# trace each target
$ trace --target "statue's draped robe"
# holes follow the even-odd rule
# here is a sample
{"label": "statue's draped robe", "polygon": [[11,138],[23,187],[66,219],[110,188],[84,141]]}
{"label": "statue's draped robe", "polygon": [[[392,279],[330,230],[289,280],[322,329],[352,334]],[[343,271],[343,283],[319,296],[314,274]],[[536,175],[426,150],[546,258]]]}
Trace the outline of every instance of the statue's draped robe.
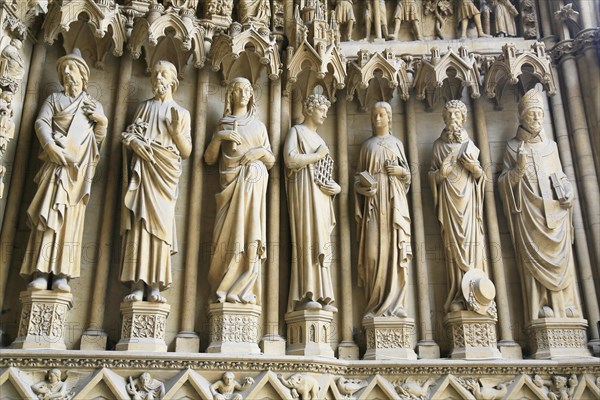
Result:
{"label": "statue's draped robe", "polygon": [[517,36],[517,30],[514,16],[517,11],[511,3],[507,4],[502,0],[496,0],[492,3],[493,5],[494,21],[494,30],[495,34],[503,33],[508,36]]}
{"label": "statue's draped robe", "polygon": [[242,24],[249,22],[251,19],[262,22],[268,25],[270,20],[271,14],[270,5],[269,0],[240,0],[238,4],[239,4],[238,15]]}
{"label": "statue's draped robe", "polygon": [[457,158],[463,144],[470,142],[467,148],[471,158],[478,160],[479,151],[468,137],[466,131],[462,130],[460,136],[460,143],[450,143],[445,139],[447,132],[442,133],[443,138],[438,138],[433,145],[432,164],[429,173],[429,181],[433,194],[434,204],[440,225],[445,255],[449,292],[444,307],[445,312],[449,312],[452,303],[462,303],[461,307],[465,310],[466,304],[461,288],[462,279],[465,273],[471,269],[479,269],[487,272],[487,265],[485,251],[486,246],[483,221],[483,204],[485,189],[485,174],[476,179],[457,159],[449,176],[438,184],[436,178],[447,155],[452,154]]}
{"label": "statue's draped robe", "polygon": [[[520,267],[525,310],[526,321],[538,318],[540,308],[546,306],[552,309],[556,318],[568,316],[565,309],[569,308],[580,316],[581,309],[574,278],[574,260],[572,252],[573,233],[572,220],[572,210],[559,204],[549,176],[555,172],[567,192],[571,192],[571,185],[563,171],[559,157],[556,143],[546,139],[543,132],[533,139],[526,139],[531,135],[520,127],[516,138],[511,139],[507,144],[504,155],[503,171],[499,179],[499,187],[509,225],[509,229]],[[517,160],[517,150],[525,137],[524,149],[529,153],[524,176],[520,179],[516,174]]]}
{"label": "statue's draped robe", "polygon": [[175,208],[178,195],[178,184],[182,169],[182,161],[177,147],[167,130],[167,126],[171,119],[171,108],[176,108],[185,126],[180,134],[187,141],[191,143],[189,112],[172,100],[164,102],[151,98],[139,105],[134,117],[134,121],[141,120],[149,124],[143,136],[135,136],[150,145],[155,163],[148,162],[140,157],[134,152],[130,153],[129,171],[127,157],[124,158],[124,170],[130,174],[123,177],[126,184],[121,229],[123,236],[121,282],[135,282],[142,281],[148,285],[158,285],[160,291],[167,288],[172,284],[171,255],[177,253],[175,217]]}
{"label": "statue's draped robe", "polygon": [[474,17],[475,15],[480,14],[479,10],[477,9],[472,0],[458,0],[457,13],[456,21],[460,23],[463,19],[467,18],[469,19]]}
{"label": "statue's draped robe", "polygon": [[359,247],[358,270],[358,286],[364,288],[366,301],[365,317],[384,316],[401,316],[405,313],[396,314],[405,308],[406,295],[408,288],[408,264],[412,258],[410,219],[407,195],[410,184],[410,176],[400,177],[388,175],[385,166],[386,162],[409,169],[403,146],[399,139],[391,135],[381,136],[374,136],[365,141],[360,149],[357,172],[367,171],[377,180],[377,193],[372,197],[366,197],[356,194],[355,213],[358,229]]}
{"label": "statue's draped robe", "polygon": [[[62,166],[49,161],[43,151],[40,157],[44,162],[34,179],[38,186],[36,193],[27,211],[28,225],[32,229],[20,273],[24,276],[32,275],[35,271],[76,278],[80,276],[80,269],[85,210],[90,194],[96,166],[99,159],[99,144],[103,139],[106,131],[94,132],[94,125],[87,117],[83,110],[84,101],[91,100],[88,94],[83,91],[77,98],[72,98],[61,92],[50,95],[42,105],[35,123],[35,130],[42,147],[51,142],[62,143],[62,147],[68,152],[68,166]],[[98,103],[96,112],[103,114],[102,106]]]}
{"label": "statue's draped robe", "polygon": [[[243,165],[239,162],[248,150],[261,147],[271,153],[270,143],[265,125],[255,117],[254,113],[249,113],[242,116],[227,116],[221,119],[217,130],[233,130],[236,121],[237,129],[243,143],[236,145],[229,141],[222,141],[219,162],[220,183],[222,191],[215,195],[217,212],[213,236],[213,252],[209,272],[209,281],[213,292],[221,302],[228,296],[237,296],[242,303],[260,303],[261,266],[266,257],[266,195],[268,180],[268,170],[260,159]],[[248,256],[249,246],[256,246],[257,256],[253,259]]]}
{"label": "statue's draped robe", "polygon": [[327,147],[322,138],[315,132],[302,125],[295,125],[289,132],[284,145],[284,159],[286,167],[286,186],[292,246],[292,259],[290,277],[290,292],[288,302],[288,311],[293,311],[297,302],[306,299],[328,305],[334,301],[333,283],[330,267],[333,249],[331,242],[331,234],[336,223],[333,205],[333,198],[322,191],[314,180],[314,164],[310,164],[300,168],[295,168],[303,157],[311,157],[321,145]]}

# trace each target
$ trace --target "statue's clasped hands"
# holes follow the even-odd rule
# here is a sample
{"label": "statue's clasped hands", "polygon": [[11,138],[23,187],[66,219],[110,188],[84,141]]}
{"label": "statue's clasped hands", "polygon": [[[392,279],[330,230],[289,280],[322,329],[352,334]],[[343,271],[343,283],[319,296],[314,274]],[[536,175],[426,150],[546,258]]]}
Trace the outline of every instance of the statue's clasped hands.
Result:
{"label": "statue's clasped hands", "polygon": [[92,99],[88,98],[83,100],[83,105],[82,109],[85,114],[90,121],[92,121],[98,125],[104,127],[106,127],[108,123],[107,117],[102,113],[97,111],[97,102]]}

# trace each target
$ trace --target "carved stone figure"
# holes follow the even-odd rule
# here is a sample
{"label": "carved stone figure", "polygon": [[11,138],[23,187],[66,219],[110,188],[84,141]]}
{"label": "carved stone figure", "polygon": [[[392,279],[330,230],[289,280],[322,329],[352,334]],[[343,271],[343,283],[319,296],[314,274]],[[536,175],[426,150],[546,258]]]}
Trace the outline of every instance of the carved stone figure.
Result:
{"label": "carved stone figure", "polygon": [[424,399],[428,398],[429,390],[431,386],[435,384],[436,380],[435,378],[430,378],[423,381],[420,381],[414,378],[408,377],[402,381],[394,383],[395,389],[398,394],[404,399]]}
{"label": "carved stone figure", "polygon": [[217,211],[213,237],[213,252],[209,273],[209,281],[211,286],[213,301],[249,304],[260,304],[261,263],[266,259],[266,195],[268,179],[268,170],[273,166],[275,159],[271,150],[266,127],[257,117],[254,93],[251,83],[246,78],[236,78],[231,81],[226,92],[224,115],[204,154],[206,163],[212,165],[219,161],[220,184],[222,191],[216,195]]}
{"label": "carved stone figure", "polygon": [[166,61],[159,61],[152,67],[151,82],[154,97],[140,104],[134,116],[134,122],[122,135],[122,143],[131,152],[123,165],[128,165],[124,178],[127,187],[124,197],[121,232],[124,236],[120,280],[126,283],[131,283],[131,293],[124,298],[125,302],[142,301],[146,289],[148,301],[163,303],[167,300],[159,293],[172,285],[171,256],[177,252],[177,244],[175,222],[175,208],[178,195],[178,183],[182,170],[182,159],[188,158],[191,152],[190,113],[174,101],[173,96],[178,86],[177,71],[174,65]]}
{"label": "carved stone figure", "polygon": [[416,0],[398,0],[394,16],[395,22],[393,38],[398,40],[401,24],[404,21],[410,22],[414,37],[417,40],[421,40],[420,17],[419,11],[417,5]]}
{"label": "carved stone figure", "polygon": [[165,394],[165,385],[160,381],[151,377],[150,373],[144,372],[136,379],[129,377],[126,389],[132,400],[160,400],[164,398]]}
{"label": "carved stone figure", "polygon": [[[1,161],[7,149],[8,144],[14,137],[15,125],[12,119],[13,115],[13,111],[9,103],[0,98],[0,163]],[[4,165],[0,164],[0,199],[3,197],[4,187],[3,179],[6,173],[6,168]]]}
{"label": "carved stone figure", "polygon": [[449,291],[444,307],[445,313],[468,309],[466,302],[468,293],[462,293],[461,286],[462,278],[469,270],[476,269],[486,271],[485,244],[483,221],[483,204],[485,189],[485,176],[478,160],[479,150],[471,140],[463,126],[466,121],[467,111],[466,106],[460,100],[453,100],[446,103],[443,112],[445,127],[440,136],[433,144],[432,164],[429,173],[429,180],[443,239],[448,277]]}
{"label": "carved stone figure", "polygon": [[[368,0],[365,3],[365,17],[366,29],[365,40],[368,40],[370,36],[373,24],[374,22],[376,27],[378,23],[381,28],[383,38],[388,39],[393,39],[393,37],[388,34],[387,17],[387,13],[386,9],[385,0]],[[377,22],[375,19],[375,12],[374,7],[376,6],[373,2],[378,1],[379,13],[379,19]]]}
{"label": "carved stone figure", "polygon": [[541,94],[533,88],[523,96],[518,106],[520,124],[515,137],[508,142],[504,154],[503,170],[499,178],[499,186],[513,244],[520,269],[525,311],[525,321],[550,317],[558,318],[573,317],[581,317],[580,304],[575,284],[574,260],[572,252],[573,233],[572,220],[573,191],[571,185],[563,171],[556,143],[546,137],[543,128],[544,111]]}
{"label": "carved stone figure", "polygon": [[507,384],[503,383],[493,386],[485,385],[481,380],[469,379],[465,379],[465,386],[472,392],[476,399],[485,400],[498,400],[504,398],[507,392]]}
{"label": "carved stone figure", "polygon": [[232,13],[233,5],[233,0],[208,0],[206,6],[206,17],[209,18],[216,16],[231,17]]}
{"label": "carved stone figure", "polygon": [[472,0],[458,0],[457,7],[457,19],[460,23],[461,34],[460,38],[466,38],[466,33],[469,20],[473,19],[475,23],[478,35],[478,37],[488,37],[489,35],[485,34],[482,28],[481,17],[480,12],[474,4]]}
{"label": "carved stone figure", "polygon": [[353,0],[338,0],[335,10],[335,14],[337,23],[341,26],[346,25],[346,40],[351,41],[352,39],[353,28],[356,21],[353,9]]}
{"label": "carved stone figure", "polygon": [[339,377],[336,383],[338,389],[343,396],[344,394],[344,398],[349,399],[354,395],[354,393],[362,389],[368,385],[367,381],[358,379],[347,379],[344,377]]}
{"label": "carved stone figure", "polygon": [[214,400],[242,400],[243,398],[241,394],[234,392],[237,391],[241,391],[254,384],[254,380],[250,377],[246,377],[241,385],[235,379],[235,375],[231,372],[225,372],[222,377],[222,379],[214,383],[209,387]]}
{"label": "carved stone figure", "polygon": [[358,271],[358,286],[364,288],[366,301],[365,318],[384,316],[407,317],[405,309],[408,273],[408,264],[412,258],[410,218],[407,194],[411,181],[411,177],[402,142],[391,134],[392,120],[392,108],[387,102],[378,102],[372,107],[371,116],[373,135],[363,143],[360,152],[355,180],[355,191],[357,195],[355,203],[355,212],[358,228],[359,248]]}
{"label": "carved stone figure", "polygon": [[515,17],[519,14],[514,5],[508,0],[491,0],[492,12],[494,15],[494,35],[502,37],[506,36],[513,37],[517,36],[517,30],[515,21]]}
{"label": "carved stone figure", "polygon": [[23,78],[25,65],[20,53],[20,49],[22,48],[22,41],[16,38],[13,38],[8,45],[5,46],[0,54],[0,76],[9,78],[14,80],[19,81]]}
{"label": "carved stone figure", "polygon": [[240,23],[244,24],[256,22],[268,27],[270,24],[271,13],[270,2],[269,0],[240,0],[238,4],[238,15]]}
{"label": "carved stone figure", "polygon": [[292,398],[303,400],[317,400],[320,388],[318,381],[313,376],[297,373],[286,379],[280,374],[278,376],[283,385],[290,389],[291,389]]}
{"label": "carved stone figure", "polygon": [[35,384],[31,386],[32,391],[36,394],[39,400],[64,400],[68,398],[67,388],[65,384],[62,380],[62,375],[60,369],[50,369],[47,373],[44,381]]}
{"label": "carved stone figure", "polygon": [[325,96],[314,94],[304,100],[304,123],[291,127],[284,145],[284,159],[286,170],[286,185],[292,245],[292,261],[290,277],[290,292],[288,302],[288,311],[308,309],[322,309],[336,312],[337,308],[333,306],[334,298],[333,285],[330,267],[331,251],[331,243],[330,236],[336,223],[332,198],[342,190],[332,177],[333,161],[329,155],[329,150],[323,139],[318,135],[317,130],[325,121],[330,103]]}
{"label": "carved stone figure", "polygon": [[106,135],[108,121],[100,104],[86,92],[89,75],[89,69],[77,48],[72,53],[58,59],[56,64],[63,90],[49,96],[42,105],[35,123],[35,130],[41,145],[43,165],[35,178],[38,188],[27,211],[28,224],[32,230],[20,272],[22,276],[34,276],[29,288],[36,290],[47,290],[49,274],[53,276],[52,289],[70,293],[68,279],[79,277],[85,211],[90,195],[96,165],[100,157],[100,146]]}
{"label": "carved stone figure", "polygon": [[170,5],[176,8],[185,8],[193,10],[196,10],[198,2],[198,0],[165,0],[165,5]]}

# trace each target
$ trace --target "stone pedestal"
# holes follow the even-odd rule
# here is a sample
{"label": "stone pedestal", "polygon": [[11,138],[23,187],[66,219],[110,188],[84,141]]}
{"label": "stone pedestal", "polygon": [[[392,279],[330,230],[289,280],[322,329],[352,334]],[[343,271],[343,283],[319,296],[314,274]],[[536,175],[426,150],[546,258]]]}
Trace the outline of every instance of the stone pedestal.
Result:
{"label": "stone pedestal", "polygon": [[359,360],[359,349],[357,345],[353,342],[346,342],[342,341],[338,346],[338,358],[341,360]]}
{"label": "stone pedestal", "polygon": [[260,349],[258,345],[260,329],[259,320],[261,313],[261,307],[256,305],[246,304],[218,303],[216,304],[211,304],[209,309],[210,339],[210,344],[206,351],[210,353],[241,354],[260,354]]}
{"label": "stone pedestal", "polygon": [[363,358],[366,360],[388,360],[395,359],[416,360],[417,356],[413,349],[412,340],[415,330],[414,320],[410,318],[386,317],[376,317],[363,320],[363,328],[366,334],[367,350]]}
{"label": "stone pedestal", "polygon": [[196,353],[200,351],[200,339],[198,335],[194,332],[188,332],[184,331],[177,334],[175,341],[175,352],[182,353]]}
{"label": "stone pedestal", "polygon": [[420,340],[417,344],[417,350],[419,359],[436,359],[440,358],[440,350],[439,346],[435,341],[431,340]]}
{"label": "stone pedestal", "polygon": [[285,339],[278,335],[273,334],[269,334],[264,336],[260,342],[260,349],[264,355],[269,355],[274,356],[285,355],[285,346],[286,344]]}
{"label": "stone pedestal", "polygon": [[103,330],[99,329],[88,329],[82,334],[80,342],[80,350],[101,351],[106,350],[108,338],[108,336]]}
{"label": "stone pedestal", "polygon": [[158,303],[145,301],[137,301],[133,302],[122,302],[120,308],[122,315],[122,327],[121,338],[116,346],[116,350],[161,352],[167,352],[167,347],[165,340],[166,324],[170,309],[170,305],[162,303]]}
{"label": "stone pedestal", "polygon": [[20,293],[20,298],[22,305],[18,336],[10,347],[17,349],[43,349],[66,350],[64,339],[65,323],[67,319],[67,315],[72,306],[73,295],[68,293],[50,290],[29,290]]}
{"label": "stone pedestal", "polygon": [[285,313],[285,319],[287,326],[287,355],[317,356],[334,357],[334,352],[331,346],[330,341],[332,337],[332,330],[333,312],[320,310],[302,310]]}
{"label": "stone pedestal", "polygon": [[454,359],[500,359],[503,357],[497,347],[496,326],[496,319],[486,315],[482,315],[471,311],[457,311],[447,314],[444,320],[444,324],[452,343],[452,349],[450,357]]}
{"label": "stone pedestal", "polygon": [[529,334],[532,358],[541,359],[568,358],[590,357],[591,355],[587,347],[587,337],[586,333],[587,323],[586,319],[570,318],[540,318],[532,321],[526,326]]}

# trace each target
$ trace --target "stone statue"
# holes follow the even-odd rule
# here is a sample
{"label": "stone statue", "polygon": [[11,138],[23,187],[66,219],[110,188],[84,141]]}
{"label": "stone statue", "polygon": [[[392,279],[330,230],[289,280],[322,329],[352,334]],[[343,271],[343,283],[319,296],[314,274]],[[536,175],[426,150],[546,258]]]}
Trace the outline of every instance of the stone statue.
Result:
{"label": "stone statue", "polygon": [[233,8],[233,0],[208,0],[206,6],[206,17],[209,18],[216,16],[231,17]]}
{"label": "stone statue", "polygon": [[20,49],[22,48],[22,41],[16,38],[13,38],[8,45],[5,46],[0,54],[0,76],[9,78],[19,82],[23,78],[25,65],[20,53]]}
{"label": "stone statue", "polygon": [[292,398],[303,400],[317,400],[318,398],[320,387],[319,383],[316,378],[305,374],[295,373],[286,380],[280,373],[277,376],[281,383],[291,391]]}
{"label": "stone statue", "polygon": [[251,83],[247,79],[239,77],[232,80],[227,88],[224,114],[204,154],[206,163],[212,165],[219,161],[220,184],[222,191],[216,195],[217,211],[213,237],[213,252],[209,272],[209,281],[213,299],[220,303],[260,304],[261,265],[266,258],[266,195],[268,180],[268,170],[273,166],[275,159],[271,150],[266,127],[257,117],[255,98]]}
{"label": "stone statue", "polygon": [[165,394],[165,385],[160,381],[151,377],[150,373],[144,372],[136,379],[129,377],[126,389],[132,400],[160,400],[164,398]]}
{"label": "stone statue", "polygon": [[470,379],[464,379],[464,385],[468,390],[472,392],[476,399],[487,400],[499,400],[505,398],[507,391],[507,383],[500,383],[496,385],[492,386],[486,383],[482,380]]}
{"label": "stone statue", "polygon": [[429,173],[429,181],[433,194],[434,203],[441,230],[445,254],[449,291],[444,307],[445,313],[469,309],[466,302],[468,294],[461,291],[461,283],[465,274],[472,269],[487,270],[483,217],[483,205],[485,190],[485,176],[478,160],[479,150],[471,140],[463,127],[467,117],[467,107],[459,100],[452,100],[446,103],[443,112],[445,127],[440,136],[433,144],[432,164]]}
{"label": "stone statue", "polygon": [[474,4],[472,0],[458,0],[457,5],[457,19],[460,23],[461,34],[460,38],[466,38],[467,27],[470,19],[473,19],[475,23],[478,35],[478,37],[488,37],[489,35],[485,34],[482,28],[481,17],[480,12]]}
{"label": "stone statue", "polygon": [[66,400],[68,397],[66,384],[62,380],[62,375],[60,369],[50,369],[47,373],[44,381],[35,384],[31,386],[32,391],[36,394],[39,400]]}
{"label": "stone statue", "polygon": [[[7,149],[8,144],[14,137],[15,125],[12,119],[13,115],[13,111],[10,104],[3,99],[0,98],[0,162],[1,162],[4,155]],[[7,170],[5,166],[0,163],[0,195],[0,200],[3,197],[4,187],[3,179]]]}
{"label": "stone statue", "polygon": [[394,386],[396,391],[401,397],[403,399],[425,399],[429,397],[429,391],[431,386],[435,384],[437,378],[429,378],[425,380],[418,380],[412,377],[408,377],[400,381],[394,382]]}
{"label": "stone statue", "polygon": [[394,16],[395,22],[393,38],[398,39],[402,21],[410,22],[412,26],[411,26],[415,40],[422,40],[420,25],[420,14],[415,0],[398,0]]}
{"label": "stone statue", "polygon": [[185,8],[193,10],[197,10],[198,0],[165,0],[165,5],[171,5],[172,7],[179,8]]}
{"label": "stone statue", "polygon": [[506,36],[513,37],[517,36],[517,30],[515,21],[515,17],[519,14],[514,5],[508,0],[491,0],[492,11],[494,15],[494,32],[495,36],[504,37]]}
{"label": "stone statue", "polygon": [[412,258],[410,219],[408,201],[406,196],[411,182],[411,175],[402,142],[391,134],[392,120],[392,108],[387,102],[378,102],[372,107],[371,116],[373,135],[363,143],[360,151],[355,179],[357,234],[359,239],[358,286],[364,288],[366,303],[365,318],[385,316],[406,317],[406,295],[408,288],[408,264]]}
{"label": "stone statue", "polygon": [[284,159],[286,170],[286,185],[292,245],[292,261],[290,277],[290,292],[288,302],[288,312],[306,309],[316,310],[320,309],[336,312],[337,308],[333,306],[334,298],[333,285],[330,268],[331,252],[331,241],[330,236],[336,223],[332,198],[342,190],[332,177],[333,161],[329,155],[329,150],[323,139],[318,135],[317,130],[325,121],[330,103],[325,96],[314,94],[305,99],[303,111],[305,119],[303,123],[292,127],[287,135],[284,147]]}
{"label": "stone statue", "polygon": [[270,0],[240,0],[238,4],[238,15],[240,23],[244,24],[256,22],[268,27],[270,26],[271,11],[270,6]]}
{"label": "stone statue", "polygon": [[353,0],[338,0],[335,10],[336,21],[340,26],[340,30],[342,25],[346,25],[346,40],[351,41],[352,39],[353,28],[356,21],[353,9]]}
{"label": "stone statue", "polygon": [[254,380],[250,377],[245,378],[242,384],[238,383],[235,379],[235,375],[231,372],[225,372],[222,377],[222,379],[214,383],[209,387],[214,400],[242,400],[243,398],[241,394],[234,392],[244,390],[250,385],[254,384]]}
{"label": "stone statue", "polygon": [[344,377],[339,377],[336,382],[336,385],[341,394],[344,396],[344,399],[351,399],[356,392],[368,386],[368,382],[366,380],[354,379],[348,379]]}
{"label": "stone statue", "polygon": [[[366,29],[365,40],[368,40],[370,36],[373,23],[378,24],[381,28],[383,38],[388,39],[393,39],[393,37],[388,34],[387,17],[387,13],[386,9],[385,0],[367,0],[365,3],[365,17]],[[375,6],[374,2],[379,1],[379,21],[375,21],[375,12],[374,8]]]}
{"label": "stone statue", "polygon": [[576,287],[572,246],[573,238],[572,215],[573,193],[571,185],[562,169],[556,143],[546,137],[543,127],[544,112],[541,94],[533,88],[523,96],[518,106],[520,124],[515,137],[508,142],[504,154],[503,170],[499,178],[499,187],[517,260],[520,267],[526,321],[543,318],[581,317],[580,304]]}
{"label": "stone statue", "polygon": [[20,272],[22,276],[34,276],[29,288],[36,290],[47,290],[50,273],[52,277],[52,289],[64,292],[71,292],[67,279],[79,277],[85,210],[90,197],[92,182],[100,155],[100,146],[106,135],[108,122],[101,105],[86,92],[89,75],[89,69],[79,50],[75,49],[73,53],[60,57],[56,64],[63,90],[49,96],[42,105],[35,123],[35,130],[41,145],[43,165],[35,178],[38,188],[27,211],[28,224],[32,230]]}
{"label": "stone statue", "polygon": [[182,160],[190,156],[192,147],[190,131],[190,113],[174,101],[173,96],[178,86],[177,71],[174,65],[166,61],[159,61],[152,67],[151,82],[154,97],[140,104],[134,116],[134,122],[122,135],[122,141],[126,149],[130,150],[128,161],[126,156],[124,163],[127,167],[124,176],[124,181],[127,186],[123,204],[121,232],[124,236],[120,280],[130,284],[131,293],[124,298],[125,302],[142,301],[146,289],[148,301],[163,303],[167,300],[159,293],[172,285],[171,256],[177,252],[177,245],[175,221],[175,208],[178,195],[178,183],[182,170]]}

